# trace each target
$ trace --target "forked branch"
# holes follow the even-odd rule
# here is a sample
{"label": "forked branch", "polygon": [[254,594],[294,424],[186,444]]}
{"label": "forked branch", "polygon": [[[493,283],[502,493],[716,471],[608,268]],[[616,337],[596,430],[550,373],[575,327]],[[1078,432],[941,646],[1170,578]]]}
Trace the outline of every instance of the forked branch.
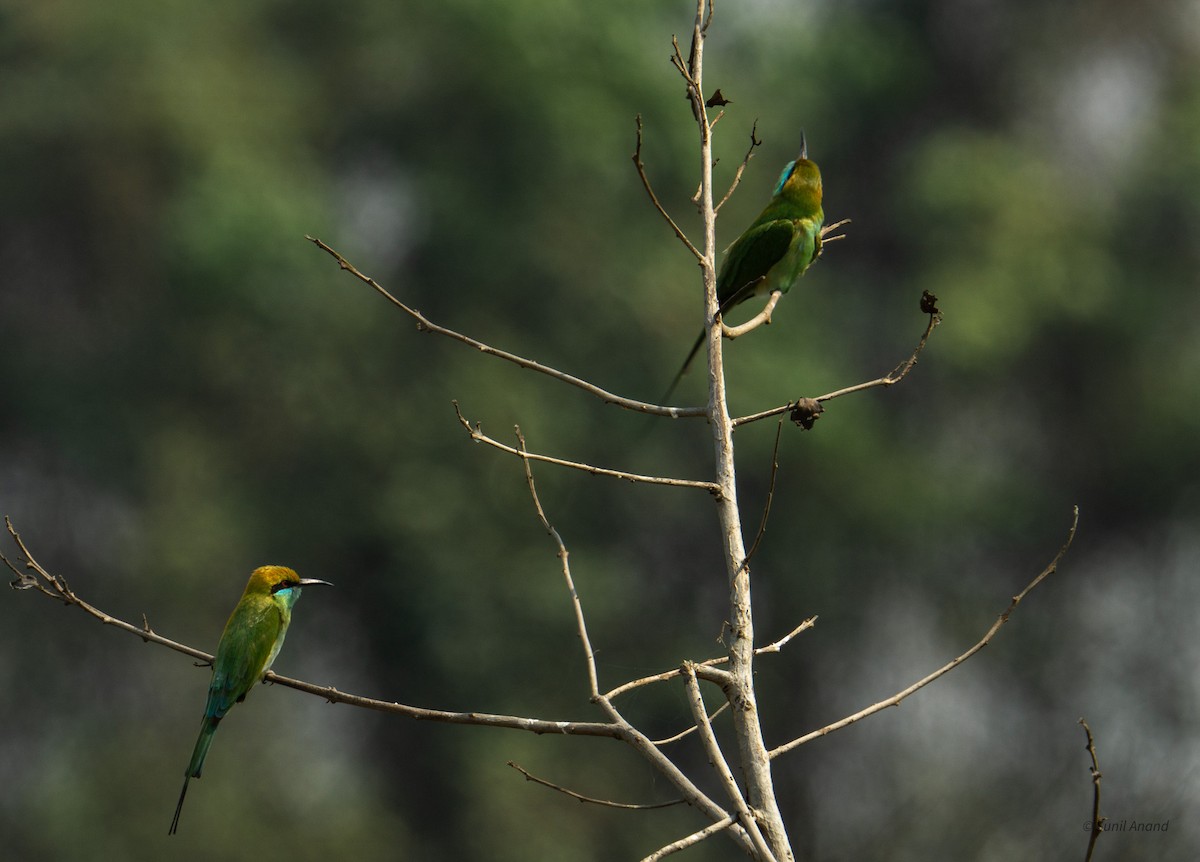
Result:
{"label": "forked branch", "polygon": [[[605,693],[604,697],[610,699],[643,686],[670,680],[683,674],[682,667],[629,681]],[[818,617],[814,616],[805,620],[783,637],[768,645],[754,649],[755,656],[771,653],[779,653],[785,645],[802,632],[814,627]],[[726,655],[694,663],[696,669],[717,667],[728,662],[730,658]]]}
{"label": "forked branch", "polygon": [[761,860],[774,862],[775,857],[760,829],[757,820],[751,811],[741,790],[715,737],[699,687],[694,665],[689,662],[683,665],[684,677],[688,693],[688,700],[704,749],[721,785],[730,801],[741,825],[745,827],[753,842]]}

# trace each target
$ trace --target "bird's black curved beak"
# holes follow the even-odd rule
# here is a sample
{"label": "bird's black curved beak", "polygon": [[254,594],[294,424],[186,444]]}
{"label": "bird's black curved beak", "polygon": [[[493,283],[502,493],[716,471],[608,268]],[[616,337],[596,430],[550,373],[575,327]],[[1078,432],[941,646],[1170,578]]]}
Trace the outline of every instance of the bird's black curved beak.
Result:
{"label": "bird's black curved beak", "polygon": [[326,585],[333,586],[332,583],[324,580],[316,579],[306,579],[308,578],[299,580],[299,586],[318,585]]}
{"label": "bird's black curved beak", "polygon": [[802,129],[801,134],[801,143],[800,152],[798,158],[801,159],[807,159],[807,147],[805,135]]}

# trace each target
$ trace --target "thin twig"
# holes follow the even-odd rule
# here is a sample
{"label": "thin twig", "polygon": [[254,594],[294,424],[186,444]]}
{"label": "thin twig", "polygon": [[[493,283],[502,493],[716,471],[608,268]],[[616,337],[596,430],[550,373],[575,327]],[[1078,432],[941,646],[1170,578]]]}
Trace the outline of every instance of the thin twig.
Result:
{"label": "thin twig", "polygon": [[[644,686],[667,681],[682,675],[682,668],[675,668],[670,670],[635,679],[622,684],[605,693],[606,698],[613,699],[628,692]],[[728,662],[728,656],[716,657],[700,663],[706,666],[711,666]]]}
{"label": "thin twig", "polygon": [[770,325],[773,311],[783,295],[781,291],[776,290],[771,292],[767,302],[761,311],[751,319],[742,324],[732,327],[726,325],[722,316],[721,327],[723,336],[731,340],[746,334],[763,325]]}
{"label": "thin twig", "polygon": [[7,557],[0,553],[0,559],[18,578],[9,585],[18,590],[35,589],[42,594],[66,604],[78,607],[105,625],[109,625],[137,636],[145,642],[158,644],[185,654],[199,661],[201,666],[212,664],[213,656],[202,651],[154,633],[143,615],[143,626],[139,627],[106,613],[82,599],[69,586],[65,578],[52,574],[37,562],[20,536],[9,517],[5,515],[5,524],[8,532],[20,551],[23,571]]}
{"label": "thin twig", "polygon": [[779,653],[783,647],[799,634],[809,629],[814,627],[818,617],[815,615],[805,620],[786,635],[773,643],[755,650],[755,655],[760,655],[768,653]]}
{"label": "thin twig", "polygon": [[[695,82],[690,71],[691,61],[684,61],[677,39],[673,34],[672,39],[673,52],[671,59],[672,63],[689,86],[694,86]],[[694,59],[694,53],[696,44],[693,40],[692,47],[692,56]]]}
{"label": "thin twig", "polygon": [[833,231],[845,225],[852,223],[852,219],[845,218],[828,225],[823,225],[820,232],[820,236],[823,244],[834,241],[840,240],[845,238],[845,234],[840,234],[836,236],[827,236]]}
{"label": "thin twig", "polygon": [[1016,595],[1012,597],[1010,604],[978,642],[969,649],[942,667],[896,694],[861,711],[775,748],[768,753],[772,759],[812,740],[834,732],[892,706],[896,706],[909,696],[962,664],[986,646],[1005,623],[1026,595],[1054,572],[1075,538],[1079,519],[1079,510],[1077,505],[1073,511],[1073,521],[1065,541],[1051,562]]}
{"label": "thin twig", "polygon": [[759,547],[765,533],[772,504],[779,465],[778,458],[783,422],[782,416],[777,425],[777,431],[773,449],[771,470],[767,495],[759,527],[751,547],[742,563],[743,568],[747,566]]}
{"label": "thin twig", "polygon": [[637,131],[635,151],[632,158],[641,181],[653,205],[666,221],[680,240],[698,260],[703,260],[703,256],[665,209],[657,197],[646,173],[645,166],[641,159],[641,155],[643,140],[643,125],[642,118],[639,112],[636,116],[636,127]]}
{"label": "thin twig", "polygon": [[[655,745],[660,747],[668,745],[681,740],[694,732],[699,728],[694,724],[685,730],[670,737],[656,740],[653,741]],[[708,716],[710,722],[730,707],[730,703],[727,701],[716,710]]]}
{"label": "thin twig", "polygon": [[572,579],[569,562],[569,553],[560,535],[547,519],[539,498],[529,461],[525,440],[518,426],[515,430],[519,445],[519,453],[522,457],[527,484],[539,520],[556,545],[557,555],[560,560],[563,577],[570,596],[576,620],[577,632],[584,651],[589,684],[589,695],[594,701],[599,695],[598,674],[595,659],[595,654],[590,642],[582,605]]}
{"label": "thin twig", "polygon": [[661,848],[653,853],[643,858],[640,862],[656,862],[668,856],[692,846],[731,826],[734,822],[733,817],[727,817]]}
{"label": "thin twig", "polygon": [[640,483],[702,489],[713,494],[718,493],[719,487],[716,483],[696,480],[678,479],[630,473],[529,452],[521,448],[515,448],[502,443],[483,433],[478,423],[473,425],[463,416],[456,401],[452,401],[459,421],[474,441],[481,442],[518,457],[527,463],[532,460],[575,469],[595,475],[600,475]]}
{"label": "thin twig", "polygon": [[637,804],[631,803],[623,803],[586,796],[534,775],[516,763],[510,760],[506,764],[519,772],[528,780],[564,794],[579,801],[603,806],[627,810],[647,810],[664,808],[682,804],[686,801],[682,798],[656,803]]}
{"label": "thin twig", "polygon": [[1101,816],[1100,811],[1101,781],[1102,775],[1099,769],[1093,735],[1087,722],[1081,716],[1079,723],[1085,731],[1087,742],[1086,749],[1091,757],[1091,765],[1090,769],[1094,790],[1092,816],[1092,823],[1089,841],[1085,858],[1085,862],[1091,862],[1097,841],[1103,831],[1103,825],[1107,818]]}
{"label": "thin twig", "polygon": [[372,278],[364,274],[333,248],[318,238],[306,235],[308,240],[335,259],[341,269],[348,272],[374,290],[417,322],[419,330],[443,335],[491,356],[510,362],[520,367],[540,373],[583,390],[606,402],[634,411],[655,415],[663,415],[678,418],[704,415],[704,408],[674,408],[658,406],[617,395],[582,379],[535,361],[494,347],[451,329],[435,324],[420,312],[398,299]]}
{"label": "thin twig", "polygon": [[[812,400],[823,403],[843,396],[877,387],[889,387],[898,383],[906,377],[916,364],[927,343],[931,333],[942,321],[942,316],[940,312],[928,315],[928,323],[913,354],[887,374],[879,378],[824,394]],[[734,419],[733,424],[737,427],[790,411],[796,407],[797,402],[790,402],[779,407]]]}
{"label": "thin twig", "polygon": [[741,163],[737,169],[730,186],[721,201],[714,206],[714,214],[720,211],[722,207],[732,196],[740,183],[744,172],[754,154],[754,150],[762,144],[762,140],[756,138],[757,119],[755,119],[750,134],[750,145]]}
{"label": "thin twig", "polygon": [[816,245],[816,253],[814,263],[819,259],[823,258],[826,246],[830,243],[847,239],[847,234],[843,233],[830,236],[834,231],[852,222],[851,218],[845,218],[831,224],[823,225],[818,235]]}

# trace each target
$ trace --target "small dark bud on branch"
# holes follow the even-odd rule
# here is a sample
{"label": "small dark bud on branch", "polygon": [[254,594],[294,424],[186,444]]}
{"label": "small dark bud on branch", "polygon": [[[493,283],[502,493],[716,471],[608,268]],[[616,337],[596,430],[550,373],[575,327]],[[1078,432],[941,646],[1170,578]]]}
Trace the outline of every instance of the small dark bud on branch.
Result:
{"label": "small dark bud on branch", "polygon": [[811,398],[800,398],[791,408],[790,419],[804,430],[811,430],[815,422],[825,410],[824,406],[816,400]]}

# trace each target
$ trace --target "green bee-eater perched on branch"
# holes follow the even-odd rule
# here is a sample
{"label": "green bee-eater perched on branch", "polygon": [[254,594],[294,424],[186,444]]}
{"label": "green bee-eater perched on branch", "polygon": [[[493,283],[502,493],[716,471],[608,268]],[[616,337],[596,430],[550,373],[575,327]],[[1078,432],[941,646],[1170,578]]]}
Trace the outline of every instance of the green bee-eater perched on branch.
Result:
{"label": "green bee-eater perched on branch", "polygon": [[219,722],[235,703],[241,702],[269,668],[280,651],[290,622],[292,608],[299,597],[303,586],[317,584],[331,585],[327,581],[301,578],[292,569],[280,566],[263,566],[253,572],[242,596],[227,622],[214,659],[208,698],[200,733],[185,774],[185,779],[169,832],[175,834],[190,778],[200,778],[203,764]]}
{"label": "green bee-eater perched on branch", "polygon": [[[719,315],[754,296],[775,292],[786,293],[820,253],[823,220],[821,176],[817,165],[808,159],[806,143],[802,134],[800,155],[783,169],[770,202],[750,226],[728,248],[716,282]],[[668,399],[704,342],[705,333],[701,332],[662,401]]]}

